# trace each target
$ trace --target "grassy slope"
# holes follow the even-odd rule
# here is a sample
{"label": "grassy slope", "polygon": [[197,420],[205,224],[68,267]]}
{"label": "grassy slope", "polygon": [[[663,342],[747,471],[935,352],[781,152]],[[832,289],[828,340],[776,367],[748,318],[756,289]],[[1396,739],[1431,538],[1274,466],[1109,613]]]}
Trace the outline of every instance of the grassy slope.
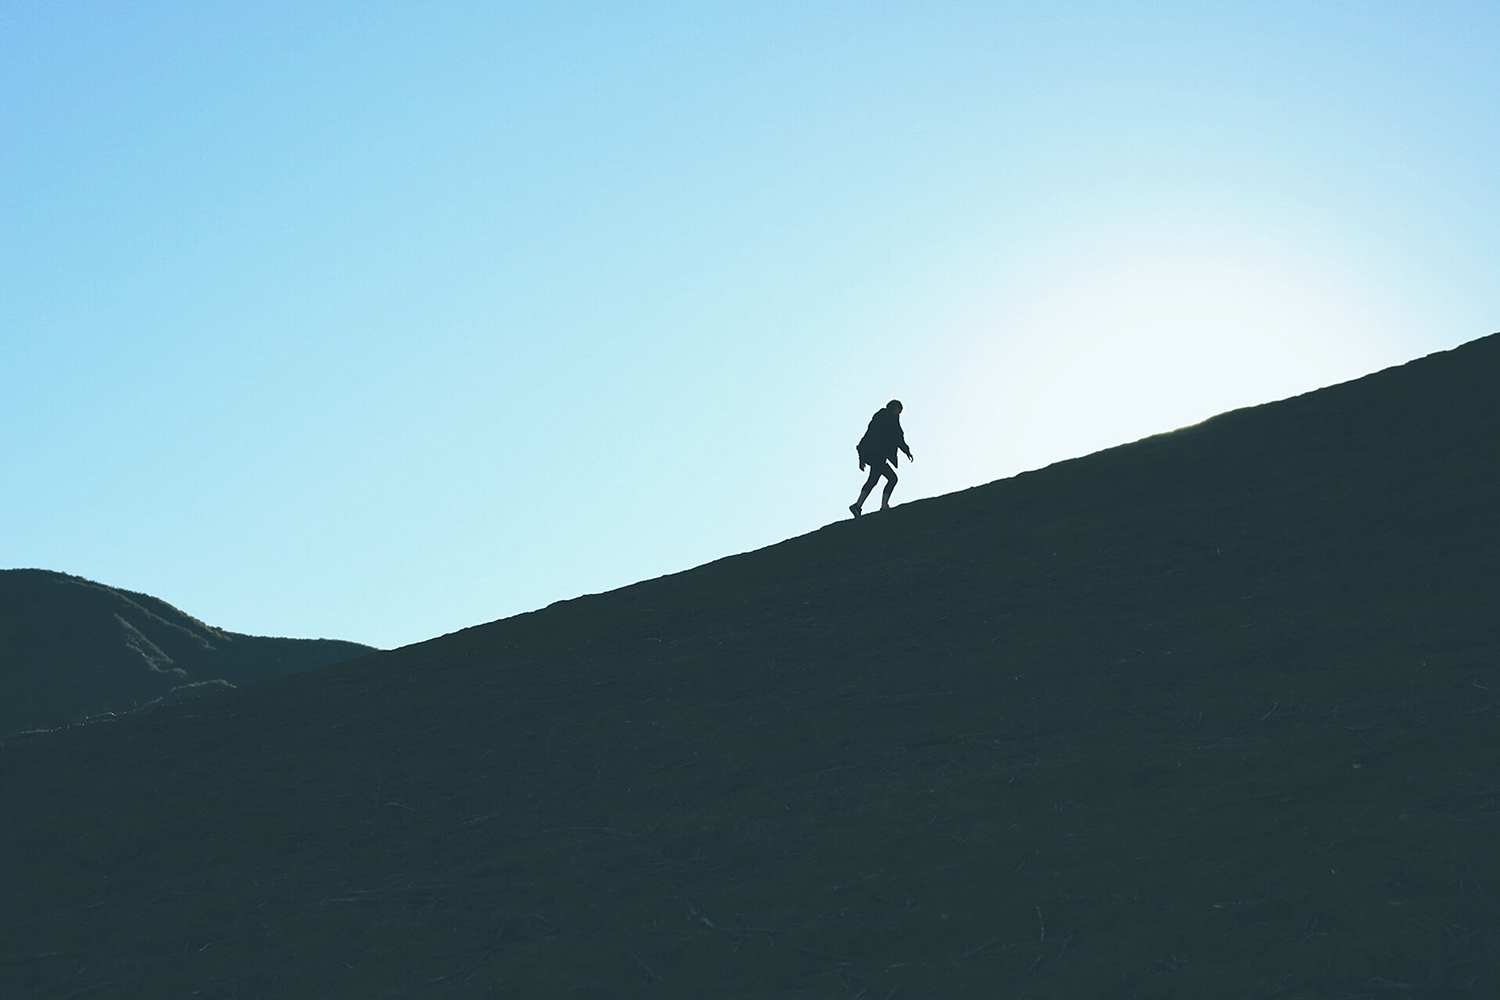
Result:
{"label": "grassy slope", "polygon": [[35,569],[0,570],[0,735],[38,728],[55,728],[96,715],[134,710],[188,685],[216,682],[241,685],[286,675],[374,652],[370,647],[344,641],[273,638],[243,635],[213,628],[154,597],[117,589],[65,574]]}
{"label": "grassy slope", "polygon": [[771,548],[338,667],[110,722],[0,742],[0,801],[27,804],[0,827],[0,996],[393,996],[962,996],[1111,997],[1492,995],[1500,981],[1500,741],[1493,735],[1500,695],[1496,598],[1500,336],[1366,379],[793,540]]}

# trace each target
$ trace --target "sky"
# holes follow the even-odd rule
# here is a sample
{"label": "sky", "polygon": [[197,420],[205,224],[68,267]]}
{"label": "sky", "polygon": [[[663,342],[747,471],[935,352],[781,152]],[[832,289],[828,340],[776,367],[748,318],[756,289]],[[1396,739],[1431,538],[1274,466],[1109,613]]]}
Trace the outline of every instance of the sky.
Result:
{"label": "sky", "polygon": [[843,518],[862,481],[853,449],[874,410],[897,397],[916,462],[901,465],[896,503],[952,492],[1404,362],[1500,330],[1500,4],[1486,2],[1004,3],[961,0],[731,2],[0,2],[0,566],[54,569],[162,598],[212,625],[250,634],[344,638],[389,648],[764,546]]}

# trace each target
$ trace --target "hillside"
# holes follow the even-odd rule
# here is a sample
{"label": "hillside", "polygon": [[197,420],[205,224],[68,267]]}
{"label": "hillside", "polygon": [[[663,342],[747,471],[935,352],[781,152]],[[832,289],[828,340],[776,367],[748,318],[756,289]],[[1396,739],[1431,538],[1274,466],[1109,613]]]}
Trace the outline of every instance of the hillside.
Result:
{"label": "hillside", "polygon": [[0,801],[23,804],[0,828],[0,997],[856,997],[1242,997],[1493,996],[1500,987],[1500,716],[1500,474],[1500,335],[1358,380],[988,485],[831,526],[769,548],[345,664],[76,728],[0,740]]}
{"label": "hillside", "polygon": [[0,736],[29,729],[56,728],[96,715],[129,711],[166,698],[267,680],[373,652],[372,648],[352,642],[271,638],[243,635],[214,628],[151,596],[124,591],[65,574],[33,569],[0,570]]}

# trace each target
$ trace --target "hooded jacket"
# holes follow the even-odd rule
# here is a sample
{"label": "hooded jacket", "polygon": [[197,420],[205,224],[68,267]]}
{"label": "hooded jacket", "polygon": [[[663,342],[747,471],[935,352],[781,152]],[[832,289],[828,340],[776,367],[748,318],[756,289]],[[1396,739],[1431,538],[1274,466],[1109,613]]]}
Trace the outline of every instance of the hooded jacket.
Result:
{"label": "hooded jacket", "polygon": [[858,455],[862,463],[871,466],[887,460],[894,466],[898,463],[898,450],[904,450],[906,446],[898,412],[886,407],[875,412],[870,421],[867,430],[857,446]]}

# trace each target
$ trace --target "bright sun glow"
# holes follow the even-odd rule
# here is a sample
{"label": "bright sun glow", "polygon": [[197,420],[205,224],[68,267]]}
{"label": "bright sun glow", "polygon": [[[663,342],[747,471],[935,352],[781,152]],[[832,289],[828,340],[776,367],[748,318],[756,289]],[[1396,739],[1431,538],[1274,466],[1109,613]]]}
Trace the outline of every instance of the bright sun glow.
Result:
{"label": "bright sun glow", "polygon": [[989,450],[998,476],[1195,423],[1225,410],[1271,401],[1362,375],[1398,360],[1390,339],[1371,316],[1377,311],[1355,305],[1326,284],[1259,261],[1209,254],[1142,253],[1118,257],[1071,281],[1037,282],[1021,300],[1001,309],[979,336],[984,342],[963,402],[947,412],[971,445]]}

